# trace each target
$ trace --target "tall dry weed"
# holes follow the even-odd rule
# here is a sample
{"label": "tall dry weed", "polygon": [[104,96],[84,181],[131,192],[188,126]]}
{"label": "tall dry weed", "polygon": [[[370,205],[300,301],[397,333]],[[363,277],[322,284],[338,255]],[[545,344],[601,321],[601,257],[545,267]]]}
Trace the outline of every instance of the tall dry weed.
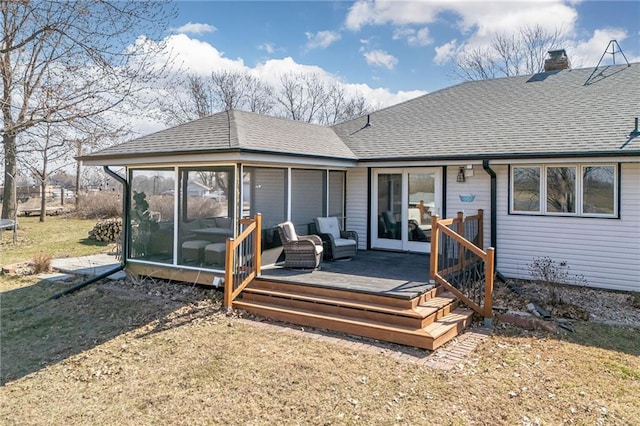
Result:
{"label": "tall dry weed", "polygon": [[51,269],[51,264],[52,256],[41,253],[33,256],[32,263],[33,267],[36,274],[49,272]]}
{"label": "tall dry weed", "polygon": [[78,205],[76,213],[79,218],[94,219],[105,219],[118,217],[122,217],[122,194],[106,192],[98,192],[79,195]]}

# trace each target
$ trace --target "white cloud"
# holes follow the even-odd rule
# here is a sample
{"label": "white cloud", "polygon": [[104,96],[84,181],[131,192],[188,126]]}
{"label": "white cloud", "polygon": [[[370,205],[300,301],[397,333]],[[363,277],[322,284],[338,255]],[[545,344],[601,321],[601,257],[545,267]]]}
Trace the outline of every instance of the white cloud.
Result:
{"label": "white cloud", "polygon": [[428,2],[404,1],[400,2],[385,0],[379,1],[358,0],[350,9],[345,22],[345,25],[349,30],[356,31],[360,30],[364,25],[381,25],[390,23],[395,25],[418,24],[424,24],[434,22],[437,12],[442,8],[438,3]]}
{"label": "white cloud", "polygon": [[269,54],[271,54],[275,52],[275,46],[271,43],[263,43],[257,46],[258,50],[262,50],[268,53]]}
{"label": "white cloud", "polygon": [[226,58],[223,52],[218,51],[215,47],[206,42],[191,38],[185,34],[171,35],[166,39],[167,45],[167,56],[171,53],[174,57],[174,63],[184,71],[200,75],[209,75],[212,71],[224,69],[241,71],[247,69],[242,59],[234,59]]}
{"label": "white cloud", "polygon": [[572,31],[577,17],[576,9],[560,0],[554,0],[530,2],[514,1],[510,2],[502,1],[487,2],[473,1],[453,1],[433,2],[377,0],[359,0],[351,7],[345,20],[345,25],[349,30],[357,31],[366,25],[384,25],[403,26],[431,24],[444,12],[453,13],[459,17],[457,24],[460,31],[480,39],[489,38],[496,33],[516,31],[524,25],[539,25],[546,29],[558,29],[567,33]]}
{"label": "white cloud", "polygon": [[325,48],[329,46],[335,42],[341,39],[340,33],[332,31],[320,31],[316,33],[306,32],[305,34],[308,40],[306,47],[309,49],[321,48]]}
{"label": "white cloud", "polygon": [[456,52],[468,48],[473,49],[485,46],[498,34],[515,35],[524,27],[539,26],[550,33],[559,32],[561,37],[569,37],[574,34],[578,14],[573,3],[560,0],[534,1],[491,1],[487,2],[475,1],[444,1],[412,2],[385,0],[358,0],[350,9],[345,20],[345,27],[356,32],[366,25],[390,25],[394,27],[393,39],[405,38],[410,45],[425,46],[433,42],[428,25],[433,23],[445,13],[457,17],[455,23],[460,34],[455,45],[450,42],[436,48],[435,63],[442,64]]}
{"label": "white cloud", "polygon": [[394,30],[393,36],[393,40],[406,39],[409,45],[416,46],[426,46],[434,42],[430,35],[428,27],[424,27],[417,30],[413,28],[402,28]]}
{"label": "white cloud", "polygon": [[176,28],[171,28],[170,30],[175,33],[182,34],[202,34],[216,31],[218,29],[210,24],[202,23],[196,23],[188,22],[188,23]]}
{"label": "white cloud", "polygon": [[384,51],[377,49],[379,50],[368,51],[363,54],[368,64],[374,66],[383,66],[389,69],[393,69],[398,62],[398,59]]}
{"label": "white cloud", "polygon": [[457,40],[455,39],[435,48],[436,53],[434,57],[434,63],[440,65],[444,64],[454,57],[457,51]]}
{"label": "white cloud", "polygon": [[[628,38],[627,30],[614,28],[606,28],[604,29],[596,29],[593,33],[590,39],[576,41],[570,44],[566,49],[573,68],[595,67],[600,59],[611,40],[617,40],[624,53],[624,40]],[[602,63],[607,65],[612,64],[612,55],[605,55]],[[624,63],[624,59],[621,54],[616,54],[616,64]],[[639,59],[631,57],[625,53],[629,62],[634,62]],[[607,50],[611,53],[611,47]]]}

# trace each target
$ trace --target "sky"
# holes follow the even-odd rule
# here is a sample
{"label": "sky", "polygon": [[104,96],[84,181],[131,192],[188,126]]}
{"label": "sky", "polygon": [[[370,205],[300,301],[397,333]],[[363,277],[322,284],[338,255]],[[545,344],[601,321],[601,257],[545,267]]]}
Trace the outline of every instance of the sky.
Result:
{"label": "sky", "polygon": [[[565,48],[574,68],[592,67],[597,64],[610,40],[616,39],[630,63],[640,61],[640,1],[572,1],[554,0],[529,2],[517,1],[432,1],[414,2],[368,0],[355,2],[339,1],[181,1],[176,3],[179,12],[167,35],[169,43],[183,66],[191,72],[204,75],[219,69],[245,70],[268,81],[287,71],[315,73],[340,83],[366,97],[372,105],[389,105],[461,82],[453,77],[451,59],[465,49],[486,45],[496,34],[516,34],[521,27],[539,25],[548,30],[561,32],[566,41]],[[612,55],[606,55],[605,60],[611,63]],[[623,58],[617,54],[616,64]]]}

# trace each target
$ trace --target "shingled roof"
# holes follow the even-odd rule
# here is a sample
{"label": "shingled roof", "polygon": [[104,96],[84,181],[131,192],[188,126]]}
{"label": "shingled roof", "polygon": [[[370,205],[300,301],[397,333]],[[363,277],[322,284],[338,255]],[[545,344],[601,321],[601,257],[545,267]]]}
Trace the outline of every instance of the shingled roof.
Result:
{"label": "shingled roof", "polygon": [[390,159],[539,156],[588,155],[640,154],[640,136],[631,140],[629,136],[634,127],[634,118],[640,116],[640,64],[600,67],[595,73],[593,68],[548,72],[532,75],[467,82],[413,99],[370,114],[368,125],[366,116],[334,126],[335,131],[361,160],[386,160]]}
{"label": "shingled roof", "polygon": [[226,111],[142,137],[80,158],[101,161],[117,159],[182,154],[225,152],[250,152],[352,160],[454,159],[574,156],[583,155],[640,155],[640,137],[629,137],[634,128],[634,118],[640,116],[640,63],[604,67],[546,72],[533,75],[467,82],[443,89],[332,127],[328,127],[235,110]]}
{"label": "shingled roof", "polygon": [[184,154],[222,152],[257,152],[290,155],[355,160],[356,156],[352,152],[330,127],[312,124],[237,110],[229,110],[138,138],[83,157],[92,160],[129,157],[127,158]]}

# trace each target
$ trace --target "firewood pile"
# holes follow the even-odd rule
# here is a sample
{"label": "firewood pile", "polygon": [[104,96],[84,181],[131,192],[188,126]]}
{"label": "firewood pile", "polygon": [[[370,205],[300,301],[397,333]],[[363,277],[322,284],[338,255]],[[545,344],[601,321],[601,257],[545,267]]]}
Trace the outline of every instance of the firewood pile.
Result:
{"label": "firewood pile", "polygon": [[98,241],[105,241],[114,242],[118,240],[122,231],[123,226],[121,218],[113,218],[99,221],[89,233],[89,238]]}

